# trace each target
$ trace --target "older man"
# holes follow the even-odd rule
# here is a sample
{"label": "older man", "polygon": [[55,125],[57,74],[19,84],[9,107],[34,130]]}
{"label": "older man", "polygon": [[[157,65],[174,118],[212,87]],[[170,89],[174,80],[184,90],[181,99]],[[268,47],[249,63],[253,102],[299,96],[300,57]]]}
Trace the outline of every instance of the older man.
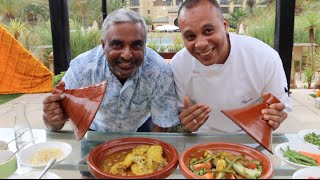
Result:
{"label": "older man", "polygon": [[[134,132],[148,120],[152,119],[153,123],[162,128],[167,128],[179,124],[179,120],[173,76],[170,66],[155,52],[151,48],[146,48],[147,28],[145,21],[140,15],[133,11],[125,9],[120,9],[111,13],[103,22],[101,44],[95,48],[80,55],[71,61],[70,66],[62,80],[65,84],[65,88],[70,89],[83,87],[99,83],[106,80],[108,81],[107,91],[99,109],[90,128],[91,130],[109,132]],[[48,128],[52,130],[61,130],[68,119],[60,105],[59,101],[65,97],[62,95],[52,94],[43,101],[44,109],[43,119]]]}

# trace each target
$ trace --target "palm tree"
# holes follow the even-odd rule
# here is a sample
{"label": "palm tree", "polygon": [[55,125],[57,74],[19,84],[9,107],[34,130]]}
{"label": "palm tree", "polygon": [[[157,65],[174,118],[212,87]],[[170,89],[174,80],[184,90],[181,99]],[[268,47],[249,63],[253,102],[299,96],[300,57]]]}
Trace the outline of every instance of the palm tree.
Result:
{"label": "palm tree", "polygon": [[29,22],[29,24],[34,25],[40,20],[40,18],[47,20],[49,17],[49,11],[48,6],[46,6],[39,4],[31,3],[33,4],[27,4],[23,9],[21,12],[21,13],[20,17],[24,17],[21,19],[27,19],[25,20]]}
{"label": "palm tree", "polygon": [[308,31],[309,37],[309,41],[311,44],[311,69],[313,72],[314,68],[313,55],[315,39],[315,31],[316,29],[320,29],[320,14],[311,12],[305,15],[304,16],[302,26],[305,30],[306,31]]}
{"label": "palm tree", "polygon": [[119,1],[121,0],[108,0],[108,5],[107,9],[108,13],[110,13],[117,9],[119,9],[125,7],[127,5],[127,1],[123,0]]}
{"label": "palm tree", "polygon": [[239,26],[242,21],[247,15],[244,9],[242,8],[238,8],[233,11],[233,12],[229,14],[227,19],[229,23],[230,27],[238,29]]}
{"label": "palm tree", "polygon": [[10,20],[15,19],[16,15],[16,14],[19,10],[19,6],[20,7],[22,6],[18,3],[22,3],[20,1],[8,0],[1,0],[0,7],[0,13],[4,15],[4,21],[6,22],[10,22]]}
{"label": "palm tree", "polygon": [[9,26],[5,26],[5,27],[8,31],[9,32],[13,35],[16,40],[18,40],[21,34],[26,28],[27,24],[25,22],[21,22],[20,20],[13,19],[15,20],[11,20]]}
{"label": "palm tree", "polygon": [[97,21],[97,19],[101,18],[101,3],[100,1],[84,0],[71,0],[69,1],[69,5],[70,19],[72,19],[74,21],[79,22],[82,26],[86,27],[92,24],[94,22],[92,21]]}
{"label": "palm tree", "polygon": [[246,4],[249,8],[250,15],[252,18],[253,14],[253,8],[256,2],[254,1],[256,0],[247,0],[246,3]]}

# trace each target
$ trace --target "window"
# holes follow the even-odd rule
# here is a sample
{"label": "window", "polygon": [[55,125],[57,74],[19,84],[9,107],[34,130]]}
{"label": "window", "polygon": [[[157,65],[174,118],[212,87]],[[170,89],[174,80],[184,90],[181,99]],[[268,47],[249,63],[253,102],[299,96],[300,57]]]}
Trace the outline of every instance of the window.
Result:
{"label": "window", "polygon": [[139,6],[140,4],[139,0],[130,0],[130,6]]}
{"label": "window", "polygon": [[225,14],[229,13],[229,7],[221,7],[221,10],[223,14]]}
{"label": "window", "polygon": [[156,6],[172,6],[173,4],[173,0],[153,0],[153,5]]}
{"label": "window", "polygon": [[230,2],[230,0],[221,0],[220,3],[220,5],[228,5]]}

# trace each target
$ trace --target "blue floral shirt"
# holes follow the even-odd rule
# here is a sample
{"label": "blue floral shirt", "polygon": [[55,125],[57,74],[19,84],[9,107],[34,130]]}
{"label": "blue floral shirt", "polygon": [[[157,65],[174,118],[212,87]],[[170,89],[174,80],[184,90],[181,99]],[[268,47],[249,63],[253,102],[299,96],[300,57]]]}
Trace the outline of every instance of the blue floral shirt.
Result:
{"label": "blue floral shirt", "polygon": [[172,71],[170,67],[161,57],[161,56],[151,49],[147,47],[144,61],[135,74],[131,77],[122,85],[115,75],[110,70],[102,46],[100,45],[80,55],[71,61],[70,66],[62,80],[64,81],[67,89],[72,89],[84,87],[99,83],[106,80],[108,81],[106,93],[92,124],[89,128],[97,131],[116,132],[134,132],[151,116],[154,123],[161,127],[167,128],[179,124],[179,119],[176,101],[176,95]]}

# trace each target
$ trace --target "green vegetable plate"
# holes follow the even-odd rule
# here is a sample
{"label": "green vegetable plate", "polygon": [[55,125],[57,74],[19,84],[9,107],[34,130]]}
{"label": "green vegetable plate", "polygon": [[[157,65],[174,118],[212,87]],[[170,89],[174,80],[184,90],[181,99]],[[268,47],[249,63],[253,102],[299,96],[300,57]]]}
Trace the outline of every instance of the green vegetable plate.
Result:
{"label": "green vegetable plate", "polygon": [[318,147],[310,144],[301,142],[302,143],[295,143],[285,142],[287,143],[278,144],[275,148],[275,154],[280,158],[286,163],[291,166],[297,169],[300,169],[310,167],[320,167],[319,160],[318,159],[305,156],[306,152],[308,154],[313,154],[316,156],[320,157],[320,151]]}
{"label": "green vegetable plate", "polygon": [[320,129],[305,129],[300,131],[299,131],[297,135],[298,135],[299,139],[306,143],[309,143],[320,147]]}

